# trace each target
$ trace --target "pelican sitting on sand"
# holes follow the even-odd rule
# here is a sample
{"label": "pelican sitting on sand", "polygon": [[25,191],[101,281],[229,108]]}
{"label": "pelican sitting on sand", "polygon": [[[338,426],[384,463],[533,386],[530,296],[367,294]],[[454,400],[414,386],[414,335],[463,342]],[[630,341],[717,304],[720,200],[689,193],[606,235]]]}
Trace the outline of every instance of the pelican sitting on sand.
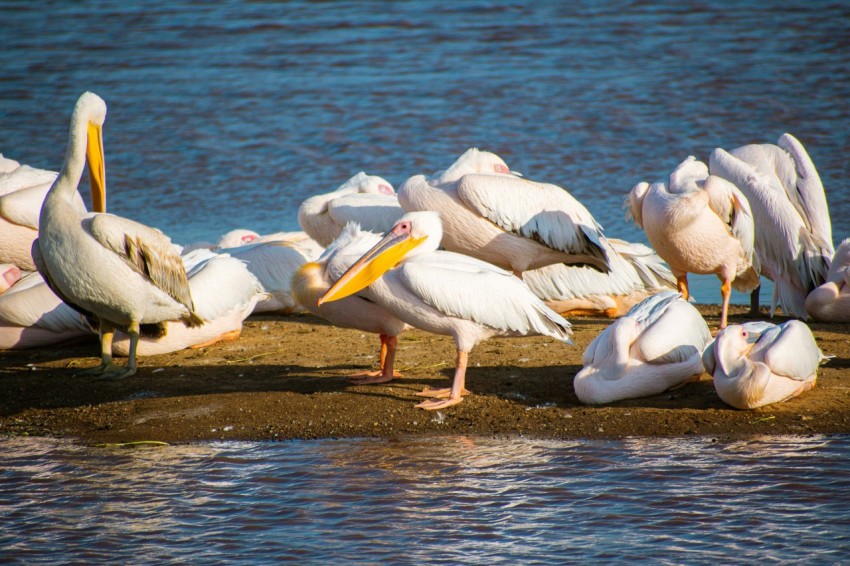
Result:
{"label": "pelican sitting on sand", "polygon": [[[151,324],[162,330],[166,321],[179,320],[190,326],[200,325],[204,321],[195,313],[184,266],[169,238],[157,230],[131,220],[105,213],[82,215],[72,202],[87,161],[95,210],[105,210],[105,172],[103,155],[102,128],[106,114],[106,103],[95,94],[86,92],[77,100],[71,119],[69,142],[64,163],[41,208],[39,236],[33,246],[33,256],[38,270],[55,293],[66,302],[98,318],[101,337],[101,365],[90,372],[116,378],[136,373],[136,350],[142,325]],[[130,339],[129,358],[125,369],[112,364],[112,342],[116,325],[126,327]]]}
{"label": "pelican sitting on sand", "polygon": [[627,314],[608,327],[590,343],[583,355],[583,368],[574,378],[574,389],[581,402],[591,404],[609,403],[618,400],[650,396],[696,379],[703,373],[702,352],[711,339],[708,327],[699,312],[677,292],[666,291],[651,296],[631,309]]}
{"label": "pelican sitting on sand", "polygon": [[716,391],[724,402],[738,409],[750,409],[787,400],[813,388],[815,384],[819,365],[827,359],[818,348],[811,330],[802,321],[792,320],[779,325],[766,322],[748,322],[743,325],[732,325],[718,333],[715,340],[706,349],[703,355],[703,362],[706,369],[713,377]]}
{"label": "pelican sitting on sand", "polygon": [[361,171],[352,177],[333,192],[309,197],[300,206],[298,212],[298,221],[303,230],[318,243],[326,247],[338,237],[348,222],[357,222],[364,230],[381,233],[385,233],[404,212],[399,205],[395,192],[391,184],[381,177],[367,174]]}
{"label": "pelican sitting on sand", "polygon": [[570,344],[571,324],[542,303],[521,280],[506,271],[487,263],[464,255],[438,250],[442,235],[439,213],[429,211],[405,214],[381,240],[338,279],[319,301],[319,306],[328,301],[341,299],[362,290],[361,295],[376,302],[404,322],[428,332],[452,336],[456,344],[457,356],[453,386],[449,389],[426,389],[420,395],[432,398],[416,406],[430,410],[444,408],[461,402],[465,389],[465,376],[469,352],[479,342],[493,336],[545,335]]}
{"label": "pelican sitting on sand", "polygon": [[586,208],[567,192],[558,186],[526,180],[511,172],[505,162],[495,154],[472,148],[462,154],[450,168],[430,178],[420,175],[409,178],[398,189],[398,201],[406,212],[433,210],[439,212],[443,223],[443,247],[447,250],[469,255],[511,271],[519,277],[522,272],[558,263],[588,265],[602,272],[610,270],[601,228]]}
{"label": "pelican sitting on sand", "polygon": [[643,182],[635,186],[627,197],[629,213],[639,227],[643,228],[651,245],[662,259],[667,262],[677,279],[678,287],[686,301],[689,297],[687,273],[716,274],[721,281],[722,308],[720,328],[726,328],[728,308],[732,288],[748,293],[758,286],[758,259],[754,252],[754,232],[752,216],[745,196],[732,184],[717,176],[709,176],[707,166],[691,156],[680,164],[669,177],[669,187],[661,182],[650,184]]}
{"label": "pelican sitting on sand", "polygon": [[336,301],[325,302],[318,306],[318,301],[342,275],[348,269],[380,240],[380,236],[370,232],[361,231],[357,224],[350,223],[317,261],[304,264],[294,276],[292,284],[292,295],[300,306],[338,326],[378,334],[381,342],[379,371],[356,374],[349,378],[352,383],[359,385],[385,383],[401,375],[393,370],[398,334],[411,327],[396,317],[392,313],[375,302],[354,294]]}

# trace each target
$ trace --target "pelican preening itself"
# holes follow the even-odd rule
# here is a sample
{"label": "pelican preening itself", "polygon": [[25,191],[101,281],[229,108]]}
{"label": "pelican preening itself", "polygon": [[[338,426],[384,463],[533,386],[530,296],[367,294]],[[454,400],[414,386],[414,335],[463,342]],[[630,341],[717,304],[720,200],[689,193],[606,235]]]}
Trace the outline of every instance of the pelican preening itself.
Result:
{"label": "pelican preening itself", "polygon": [[635,306],[624,316],[608,327],[590,343],[583,355],[583,368],[574,378],[574,389],[581,402],[591,404],[609,403],[618,400],[650,396],[699,378],[703,371],[702,352],[711,340],[708,327],[696,308],[681,298],[681,293],[666,291],[654,295]]}
{"label": "pelican preening itself", "polygon": [[425,409],[438,409],[460,403],[465,390],[465,376],[469,352],[479,342],[493,336],[545,335],[570,344],[571,324],[542,303],[521,280],[504,270],[471,257],[438,250],[442,235],[440,216],[435,211],[406,213],[383,238],[338,279],[318,301],[319,306],[329,301],[341,299],[362,290],[362,296],[374,301],[411,326],[433,333],[452,336],[456,344],[457,360],[453,384],[450,389],[426,389],[420,395],[433,398],[416,405]]}
{"label": "pelican preening itself", "polygon": [[814,320],[832,322],[850,322],[850,239],[845,239],[838,247],[832,260],[825,282],[810,292],[805,301],[806,311]]}
{"label": "pelican preening itself", "polygon": [[[142,324],[163,325],[166,321],[179,320],[190,326],[202,325],[202,319],[195,313],[184,266],[169,238],[157,230],[124,218],[104,213],[82,216],[73,203],[84,168],[88,164],[94,210],[105,210],[105,172],[103,152],[102,129],[106,114],[106,103],[94,93],[86,92],[77,100],[71,119],[68,147],[62,169],[49,191],[40,212],[39,235],[33,247],[34,260],[39,271],[53,290],[65,301],[98,318],[101,337],[101,365],[93,371],[109,377],[123,377],[136,372],[136,349]],[[126,327],[130,338],[129,359],[125,369],[112,364],[112,342],[116,325]]]}
{"label": "pelican preening itself", "polygon": [[815,384],[819,365],[827,359],[818,348],[811,331],[804,322],[792,320],[779,325],[763,322],[749,322],[742,325],[732,325],[718,333],[715,341],[708,346],[703,355],[703,362],[706,369],[713,377],[716,391],[724,402],[738,409],[750,409],[787,400],[813,388]]}
{"label": "pelican preening itself", "polygon": [[361,171],[352,177],[333,192],[314,196],[307,199],[300,206],[298,212],[298,221],[303,230],[314,240],[325,247],[338,237],[348,222],[357,222],[363,230],[381,233],[386,232],[403,213],[391,184],[379,176],[368,175]]}
{"label": "pelican preening itself", "polygon": [[691,156],[681,163],[669,177],[669,186],[661,182],[650,184],[643,182],[635,186],[627,197],[629,213],[639,227],[643,228],[653,248],[669,265],[684,299],[688,299],[687,273],[716,274],[721,281],[722,308],[720,328],[726,328],[728,308],[732,288],[748,293],[758,286],[758,258],[754,252],[754,231],[752,215],[746,197],[732,184],[717,176],[709,175],[706,165]]}
{"label": "pelican preening itself", "polygon": [[518,276],[523,272],[558,263],[589,265],[605,273],[610,269],[601,228],[585,207],[564,190],[554,185],[528,181],[511,172],[506,163],[495,154],[471,148],[462,155],[446,170],[430,178],[420,175],[409,178],[398,189],[398,201],[406,212],[433,210],[440,213],[443,224],[443,247],[447,250],[472,256],[513,272]]}
{"label": "pelican preening itself", "polygon": [[816,169],[804,147],[796,138],[786,133],[778,139],[777,144],[755,144],[743,146],[729,152],[719,148],[711,154],[709,165],[712,175],[718,175],[735,184],[747,198],[755,221],[755,250],[760,259],[761,273],[776,283],[771,301],[771,316],[779,303],[786,314],[806,320],[807,316],[805,305],[806,296],[816,287],[825,281],[834,251],[831,224],[824,189]]}
{"label": "pelican preening itself", "polygon": [[401,375],[394,371],[394,363],[398,334],[411,327],[379,304],[355,294],[336,301],[325,302],[318,306],[318,301],[343,274],[361,257],[380,241],[380,236],[369,232],[361,231],[358,225],[350,223],[317,261],[304,264],[294,276],[292,284],[292,294],[299,305],[337,326],[378,334],[381,342],[379,371],[362,373],[350,377],[350,381],[359,385],[385,383]]}

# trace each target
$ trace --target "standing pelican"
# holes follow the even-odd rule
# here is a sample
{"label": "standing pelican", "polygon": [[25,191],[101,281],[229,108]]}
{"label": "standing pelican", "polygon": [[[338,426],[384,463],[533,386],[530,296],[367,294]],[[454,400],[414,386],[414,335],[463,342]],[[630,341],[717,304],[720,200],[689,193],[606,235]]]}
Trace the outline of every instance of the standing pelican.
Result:
{"label": "standing pelican", "polygon": [[703,362],[706,369],[713,377],[716,391],[724,402],[738,409],[750,409],[787,400],[813,388],[815,384],[818,366],[826,359],[818,347],[811,331],[804,322],[792,320],[779,325],[763,322],[749,322],[742,325],[732,325],[721,331],[703,353]]}
{"label": "standing pelican", "polygon": [[832,260],[825,282],[813,290],[806,298],[805,307],[809,316],[818,321],[839,322],[850,322],[850,239],[846,239],[840,243]]}
{"label": "standing pelican", "polygon": [[[106,103],[95,94],[86,92],[77,100],[71,120],[68,146],[63,167],[48,193],[40,212],[40,234],[32,248],[36,266],[52,289],[65,301],[96,316],[99,320],[101,339],[101,365],[92,372],[116,379],[136,373],[136,352],[141,324],[154,324],[161,328],[166,321],[179,320],[192,327],[204,323],[194,311],[185,269],[169,238],[157,230],[124,218],[104,213],[82,216],[72,203],[87,160],[94,210],[105,210],[105,174],[102,139],[102,127],[106,114]],[[115,326],[126,326],[130,338],[129,359],[125,369],[112,364],[112,344]]]}
{"label": "standing pelican", "polygon": [[[834,251],[831,224],[824,189],[817,171],[801,142],[786,132],[778,139],[777,144],[753,144],[740,147],[730,152],[717,147],[711,155],[709,165],[712,174],[721,176],[736,185],[748,199],[755,222],[755,250],[760,259],[761,273],[776,283],[771,303],[771,317],[779,303],[786,314],[805,320],[807,316],[805,305],[806,295],[825,281]],[[754,294],[754,307],[758,306],[758,295]]]}
{"label": "standing pelican", "polygon": [[317,261],[304,264],[293,277],[292,294],[296,302],[314,314],[323,318],[337,326],[379,334],[381,343],[379,371],[357,374],[350,377],[350,381],[359,385],[385,383],[401,375],[393,371],[398,334],[410,327],[379,304],[355,294],[336,301],[326,302],[318,306],[318,301],[342,275],[348,269],[381,239],[374,233],[361,231],[357,224],[350,223]]}
{"label": "standing pelican", "polygon": [[[162,354],[188,348],[200,348],[222,341],[236,340],[241,334],[243,321],[252,313],[258,301],[265,299],[267,295],[259,281],[247,268],[245,263],[225,253],[221,254],[201,249],[189,253],[182,258],[187,272],[188,281],[196,312],[205,322],[201,326],[188,327],[180,322],[166,321],[167,329],[164,335],[152,337],[141,336],[137,348],[137,355],[142,356]],[[119,355],[129,355],[131,343],[129,337],[121,331],[116,331],[112,352]]]}
{"label": "standing pelican", "polygon": [[583,355],[583,368],[574,378],[574,389],[581,403],[598,404],[653,395],[698,378],[703,372],[702,353],[711,338],[708,327],[699,312],[677,292],[666,291],[651,296],[631,309],[627,314],[608,327],[590,343]]}
{"label": "standing pelican", "polygon": [[669,189],[662,181],[650,185],[644,182],[635,186],[627,197],[630,215],[638,226],[643,228],[652,247],[669,265],[684,299],[688,299],[687,273],[716,274],[721,281],[722,308],[720,328],[726,328],[729,301],[732,288],[748,293],[758,285],[757,258],[753,251],[753,221],[747,200],[735,186],[719,177],[709,175],[706,165],[691,156],[681,163],[669,177]]}
{"label": "standing pelican", "polygon": [[355,175],[334,191],[326,194],[312,196],[302,203],[298,211],[298,221],[303,230],[318,243],[326,247],[338,237],[347,222],[356,222],[365,230],[382,233],[389,229],[403,213],[391,184],[379,176],[368,175],[361,171]]}
{"label": "standing pelican", "polygon": [[551,308],[564,316],[586,315],[616,318],[624,315],[628,310],[648,297],[667,289],[676,289],[676,280],[667,266],[653,250],[642,244],[610,238],[608,252],[610,272],[603,273],[589,267],[555,264],[538,269],[524,272],[522,278],[529,288]]}
{"label": "standing pelican", "polygon": [[443,245],[445,249],[472,256],[511,271],[519,277],[522,272],[558,263],[588,265],[607,273],[609,266],[601,228],[585,207],[563,189],[554,185],[526,180],[511,172],[503,160],[495,154],[470,148],[448,169],[430,178],[420,175],[409,178],[399,188],[398,201],[406,212],[431,210],[439,212],[444,226]]}
{"label": "standing pelican", "polygon": [[362,290],[361,295],[381,305],[401,320],[413,326],[432,333],[452,336],[458,350],[452,389],[426,389],[420,395],[432,398],[416,406],[428,410],[444,408],[461,402],[465,389],[465,376],[469,352],[478,342],[493,336],[544,335],[569,343],[571,331],[569,322],[543,304],[520,279],[499,268],[471,257],[444,251],[437,251],[443,235],[439,214],[434,211],[406,213],[381,240],[338,279],[334,285],[319,300],[318,304],[340,299]]}

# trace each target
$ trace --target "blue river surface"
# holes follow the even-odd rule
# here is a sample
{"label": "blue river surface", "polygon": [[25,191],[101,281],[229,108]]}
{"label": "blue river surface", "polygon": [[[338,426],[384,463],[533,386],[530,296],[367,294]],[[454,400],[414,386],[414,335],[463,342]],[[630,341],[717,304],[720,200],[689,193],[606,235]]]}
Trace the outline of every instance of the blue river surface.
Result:
{"label": "blue river surface", "polygon": [[143,448],[87,447],[64,440],[17,438],[0,441],[0,512],[3,518],[0,545],[3,557],[21,563],[127,564],[172,563],[270,563],[287,559],[301,564],[356,563],[537,564],[588,563],[718,564],[839,564],[850,555],[850,436],[761,437],[729,442],[707,438],[544,441],[523,438],[450,437],[430,438],[208,443]]}
{"label": "blue river surface", "polygon": [[[584,203],[610,236],[647,243],[643,233],[624,217],[623,198],[637,182],[661,179],[689,154],[705,161],[713,148],[773,142],[788,131],[805,144],[826,187],[836,246],[850,231],[850,3],[815,0],[558,2],[458,0],[452,2],[198,1],[0,0],[0,153],[30,165],[58,171],[64,156],[70,111],[83,90],[98,92],[110,106],[104,132],[110,211],[159,228],[178,243],[213,239],[238,226],[266,233],[298,229],[296,208],[307,196],[334,189],[359,170],[383,176],[397,186],[411,175],[442,170],[470,146],[494,151],[528,178],[559,184]],[[703,564],[730,563],[840,563],[850,561],[850,437],[816,436],[717,441],[708,438],[551,442],[509,437],[206,443],[129,449],[83,446],[63,439],[0,439],[0,560],[28,564],[268,563],[285,559],[298,563],[618,563]],[[691,279],[697,302],[719,304],[719,280],[706,276]]]}

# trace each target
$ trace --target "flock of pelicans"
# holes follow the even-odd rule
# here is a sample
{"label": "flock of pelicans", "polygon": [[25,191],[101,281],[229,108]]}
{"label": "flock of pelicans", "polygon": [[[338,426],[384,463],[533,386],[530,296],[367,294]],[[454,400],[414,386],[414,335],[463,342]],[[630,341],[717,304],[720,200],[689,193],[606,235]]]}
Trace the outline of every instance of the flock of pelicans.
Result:
{"label": "flock of pelicans", "polygon": [[[116,379],[136,372],[136,356],[161,353],[238,337],[244,319],[252,313],[308,310],[339,326],[379,334],[381,342],[380,369],[350,377],[357,385],[392,381],[398,334],[412,327],[453,337],[458,354],[452,387],[424,390],[419,408],[438,409],[462,402],[468,354],[477,343],[492,336],[544,335],[570,344],[571,325],[562,315],[601,314],[618,319],[590,342],[573,386],[584,403],[601,403],[656,394],[710,372],[719,396],[732,407],[751,408],[788,399],[813,387],[823,356],[804,320],[850,321],[850,238],[835,253],[825,195],[818,174],[802,145],[787,133],[773,144],[748,145],[729,152],[716,148],[707,165],[690,156],[663,182],[637,184],[627,196],[630,217],[644,230],[653,248],[605,237],[589,211],[561,187],[524,179],[494,154],[471,148],[444,172],[410,177],[396,190],[382,178],[359,173],[334,192],[307,199],[298,210],[302,232],[261,235],[242,229],[225,234],[220,242],[177,246],[158,230],[106,212],[102,130],[107,106],[96,94],[84,93],[74,107],[64,165],[59,173],[35,169],[0,156],[0,302],[0,349],[38,347],[100,333],[101,365],[81,372]],[[778,325],[758,321],[726,326],[731,288],[757,294],[760,274],[776,283],[771,305],[796,319]],[[714,336],[688,298],[687,273],[716,274],[721,282],[721,323]],[[87,212],[77,188],[87,166],[94,212]],[[126,367],[113,364],[112,354],[128,355]]]}

